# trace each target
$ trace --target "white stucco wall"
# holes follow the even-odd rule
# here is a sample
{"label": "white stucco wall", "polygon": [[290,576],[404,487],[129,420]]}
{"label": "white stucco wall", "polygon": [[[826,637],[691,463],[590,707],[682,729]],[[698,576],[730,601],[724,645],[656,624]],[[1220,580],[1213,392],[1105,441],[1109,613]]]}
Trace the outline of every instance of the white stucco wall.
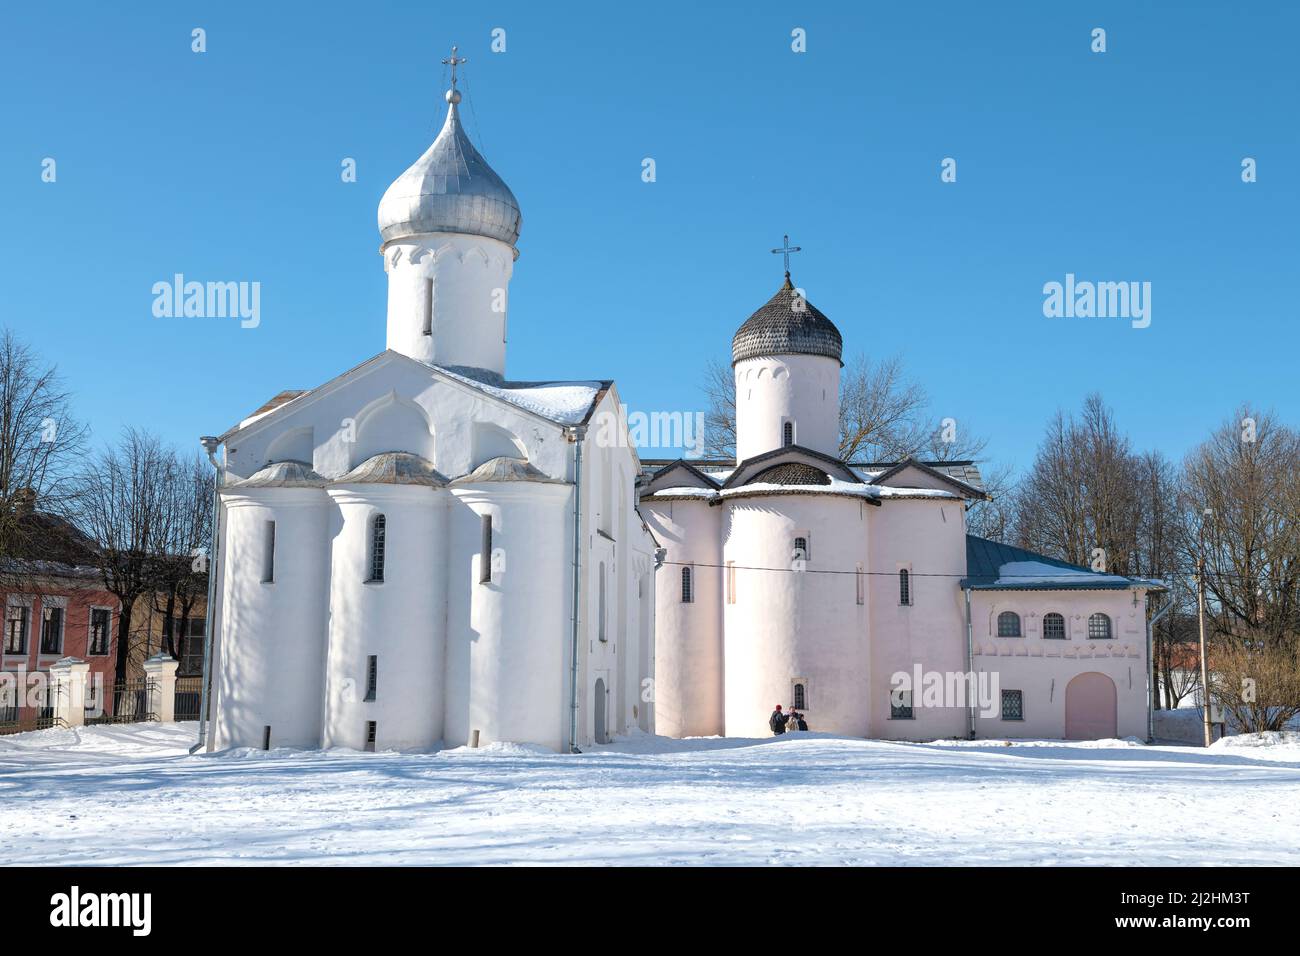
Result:
{"label": "white stucco wall", "polygon": [[736,393],[737,460],[741,461],[783,446],[783,424],[789,420],[794,426],[793,443],[830,455],[838,455],[840,362],[832,358],[812,355],[780,355],[745,359],[734,366]]}
{"label": "white stucco wall", "polygon": [[[811,729],[866,737],[871,691],[871,666],[867,603],[857,604],[855,573],[818,573],[855,569],[868,561],[869,512],[878,510],[857,499],[831,496],[783,495],[732,500],[722,505],[723,560],[737,565],[735,603],[726,603],[724,582],[725,731],[727,736],[764,736],[771,732],[766,724],[776,702],[790,708],[796,679],[806,683],[808,699],[805,709]],[[794,537],[808,538],[808,557],[804,571],[793,570]]]}
{"label": "white stucco wall", "polygon": [[[897,671],[913,673],[916,663],[929,672],[968,672],[964,598],[958,582],[966,574],[965,503],[955,500],[906,500],[887,500],[870,514],[870,544],[871,642],[874,679],[869,733],[878,738],[924,740],[966,735],[966,712],[963,707],[921,708],[919,694],[914,695],[913,720],[891,720],[890,678]],[[898,570],[908,568],[912,604],[901,605]]]}
{"label": "white stucco wall", "polygon": [[[272,488],[223,495],[225,513],[220,626],[221,667],[214,680],[214,699],[220,704],[214,712],[211,741],[215,748],[262,746],[264,727],[270,726],[272,746],[318,746],[321,733],[321,693],[325,655],[329,542],[326,534],[328,499],[320,489]],[[263,582],[267,521],[275,521],[274,582]]]}
{"label": "white stucco wall", "polygon": [[[506,354],[508,287],[513,268],[514,250],[509,244],[485,237],[435,233],[387,243],[382,251],[389,282],[387,348],[433,364],[482,368],[504,375]],[[432,311],[431,334],[424,334],[430,300]],[[427,290],[429,280],[433,282],[431,299]]]}
{"label": "white stucco wall", "polygon": [[[413,485],[358,484],[332,486],[328,493],[333,505],[330,527],[332,557],[328,662],[324,698],[323,746],[365,747],[368,721],[376,724],[375,750],[429,749],[443,738],[446,619],[446,512],[448,493],[442,489]],[[370,529],[377,513],[386,518],[384,580],[370,581]],[[377,685],[374,700],[366,700],[368,657],[377,658]]]}
{"label": "white stucco wall", "polygon": [[[476,730],[480,746],[497,741],[530,742],[561,750],[567,741],[564,712],[571,572],[565,545],[571,486],[522,482],[498,482],[452,488],[447,569],[449,584],[445,741],[449,747],[471,744]],[[480,583],[481,518],[484,514],[492,516],[494,564],[490,583]]]}
{"label": "white stucco wall", "polygon": [[[654,600],[655,618],[654,691],[656,725],[660,734],[676,737],[720,735],[724,733],[723,694],[722,581],[721,509],[702,501],[682,500],[666,501],[645,500],[640,508],[657,541],[666,550],[665,563],[655,574]],[[682,567],[691,565],[694,584],[694,602],[682,603]]]}

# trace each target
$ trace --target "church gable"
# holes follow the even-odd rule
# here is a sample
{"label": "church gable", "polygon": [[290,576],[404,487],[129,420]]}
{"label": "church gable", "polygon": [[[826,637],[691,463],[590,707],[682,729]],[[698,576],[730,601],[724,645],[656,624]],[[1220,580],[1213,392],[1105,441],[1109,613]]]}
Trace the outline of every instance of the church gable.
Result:
{"label": "church gable", "polygon": [[897,488],[927,489],[954,492],[963,496],[980,499],[987,497],[984,491],[954,477],[933,466],[909,457],[888,468],[870,480],[873,485]]}
{"label": "church gable", "polygon": [[696,488],[712,491],[721,487],[715,480],[685,460],[680,459],[665,466],[653,474],[643,488],[641,493],[643,497],[668,488]]}
{"label": "church gable", "polygon": [[[832,478],[853,484],[862,484],[861,479],[840,460],[829,455],[796,445],[789,445],[750,458],[739,465],[722,485],[725,490],[748,484],[766,482],[770,480],[758,477],[765,473],[788,477],[800,473],[806,478],[814,471],[818,472],[827,480],[809,481],[781,481],[775,483],[809,484],[829,484]],[[780,472],[772,471],[777,465],[800,463],[806,467],[802,470],[788,469]]]}
{"label": "church gable", "polygon": [[610,390],[608,382],[486,383],[458,372],[434,367],[389,350],[314,389],[299,393],[285,393],[223,436],[227,449],[227,466],[234,479],[246,477],[273,461],[303,461],[328,478],[337,478],[374,455],[387,452],[409,452],[434,463],[448,477],[460,476],[495,457],[524,458],[552,477],[564,477],[568,465],[563,426],[584,422]]}

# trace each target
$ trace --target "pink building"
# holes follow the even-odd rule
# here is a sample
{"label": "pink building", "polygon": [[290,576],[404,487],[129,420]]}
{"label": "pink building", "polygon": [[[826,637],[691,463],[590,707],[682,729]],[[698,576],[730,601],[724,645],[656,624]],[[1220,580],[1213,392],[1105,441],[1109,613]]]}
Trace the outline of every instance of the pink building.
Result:
{"label": "pink building", "polygon": [[656,590],[655,706],[658,731],[673,736],[765,736],[775,704],[803,713],[811,730],[890,739],[1147,736],[1147,597],[1160,583],[1100,573],[966,534],[966,509],[986,497],[977,467],[970,461],[845,462],[838,457],[841,336],[834,324],[805,298],[787,274],[783,287],[742,325],[733,339],[737,461],[660,463],[642,476],[640,511],[666,553]]}

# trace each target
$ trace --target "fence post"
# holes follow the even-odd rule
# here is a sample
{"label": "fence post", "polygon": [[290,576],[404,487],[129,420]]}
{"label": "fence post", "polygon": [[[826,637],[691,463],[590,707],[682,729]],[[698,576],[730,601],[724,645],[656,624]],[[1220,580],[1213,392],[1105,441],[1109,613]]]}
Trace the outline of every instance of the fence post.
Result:
{"label": "fence post", "polygon": [[53,717],[70,727],[82,727],[85,721],[85,699],[86,687],[90,666],[87,661],[73,657],[66,657],[49,666],[50,680],[50,692],[53,704]]}
{"label": "fence post", "polygon": [[149,693],[149,711],[161,722],[175,722],[175,693],[176,675],[179,661],[164,653],[160,653],[146,660],[143,665]]}

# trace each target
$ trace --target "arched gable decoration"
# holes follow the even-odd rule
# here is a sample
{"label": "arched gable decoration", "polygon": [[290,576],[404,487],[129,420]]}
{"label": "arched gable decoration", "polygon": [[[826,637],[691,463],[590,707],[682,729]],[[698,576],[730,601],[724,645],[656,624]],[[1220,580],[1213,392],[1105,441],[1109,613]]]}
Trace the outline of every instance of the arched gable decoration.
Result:
{"label": "arched gable decoration", "polygon": [[349,452],[350,469],[376,455],[387,452],[407,452],[435,462],[435,448],[432,424],[423,409],[418,404],[391,391],[369,404],[356,416],[355,437]]}

